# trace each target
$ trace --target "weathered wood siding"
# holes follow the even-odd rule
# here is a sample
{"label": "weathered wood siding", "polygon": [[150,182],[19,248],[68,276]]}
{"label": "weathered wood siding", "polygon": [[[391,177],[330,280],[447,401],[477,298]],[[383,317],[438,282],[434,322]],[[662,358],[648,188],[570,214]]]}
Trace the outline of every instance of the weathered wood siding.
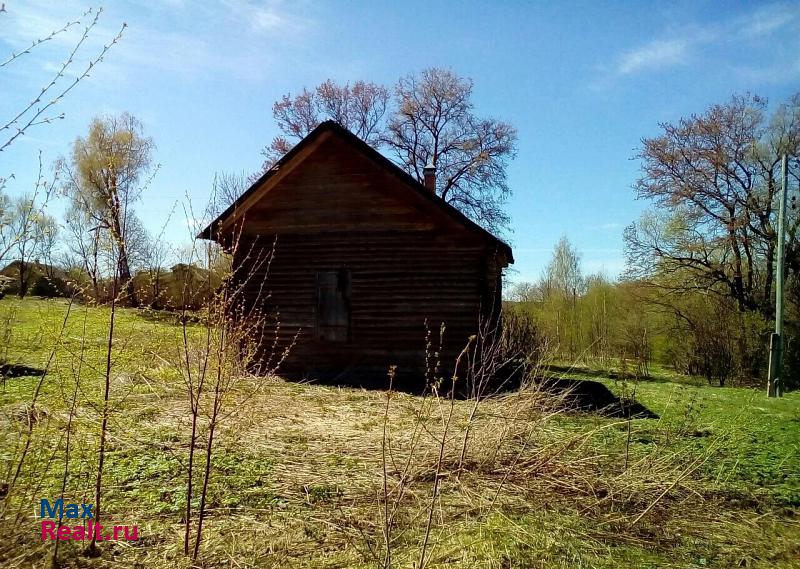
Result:
{"label": "weathered wood siding", "polygon": [[[401,374],[423,374],[426,363],[426,321],[431,333],[432,350],[438,349],[440,324],[445,323],[443,367],[448,368],[476,330],[481,309],[491,309],[499,300],[499,272],[491,245],[441,213],[371,161],[351,151],[346,142],[328,138],[301,167],[287,174],[267,195],[246,212],[236,262],[241,273],[249,273],[246,256],[254,257],[252,248],[276,249],[267,275],[265,265],[248,279],[247,298],[269,298],[265,303],[267,310],[279,313],[282,349],[299,332],[299,339],[282,369],[286,374],[330,377],[343,374],[384,383],[389,365],[397,365]],[[329,332],[327,341],[317,333],[320,273],[345,271],[348,276],[349,330],[343,342],[339,331]],[[341,315],[335,315],[335,329],[342,325]]]}

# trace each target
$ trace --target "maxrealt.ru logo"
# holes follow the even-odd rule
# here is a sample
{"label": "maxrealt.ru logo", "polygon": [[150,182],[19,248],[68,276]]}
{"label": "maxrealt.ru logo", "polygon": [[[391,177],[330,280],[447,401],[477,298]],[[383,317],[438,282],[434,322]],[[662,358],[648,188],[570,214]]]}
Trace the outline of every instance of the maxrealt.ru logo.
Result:
{"label": "maxrealt.ru logo", "polygon": [[[104,526],[94,523],[93,504],[64,503],[63,499],[59,499],[51,504],[47,499],[42,499],[40,504],[39,515],[41,519],[41,540],[72,540],[77,541],[90,540],[94,537],[98,541],[109,541],[123,539],[127,541],[134,541],[138,539],[138,526],[118,525],[110,527],[111,533],[102,533]],[[81,525],[68,525],[65,520],[81,520]],[[61,520],[61,525],[56,521],[51,520]]]}

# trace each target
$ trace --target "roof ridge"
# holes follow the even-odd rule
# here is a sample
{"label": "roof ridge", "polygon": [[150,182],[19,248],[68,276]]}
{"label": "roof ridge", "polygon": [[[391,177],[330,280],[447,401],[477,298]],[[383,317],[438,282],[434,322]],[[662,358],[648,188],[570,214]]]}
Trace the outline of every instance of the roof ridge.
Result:
{"label": "roof ridge", "polygon": [[362,139],[334,120],[329,119],[322,122],[294,146],[260,177],[198,235],[198,238],[213,239],[213,229],[235,212],[238,205],[251,195],[279,170],[280,166],[288,162],[304,147],[319,136],[323,132],[331,130],[340,134],[353,143],[368,155],[379,162],[404,181],[416,191],[434,204],[443,209],[468,229],[478,232],[498,243],[506,255],[509,262],[513,264],[513,254],[509,244],[475,222],[435,193],[426,188],[422,183]]}

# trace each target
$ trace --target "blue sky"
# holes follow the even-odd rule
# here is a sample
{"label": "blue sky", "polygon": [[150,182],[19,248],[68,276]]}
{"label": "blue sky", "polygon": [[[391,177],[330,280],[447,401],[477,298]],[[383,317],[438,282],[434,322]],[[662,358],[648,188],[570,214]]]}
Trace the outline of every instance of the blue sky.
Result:
{"label": "blue sky", "polygon": [[[633,157],[642,137],[657,134],[659,122],[676,120],[747,90],[768,97],[773,106],[800,89],[800,2],[449,2],[284,2],[151,0],[107,5],[97,31],[79,54],[76,69],[126,22],[125,36],[87,80],[79,85],[60,106],[67,118],[32,131],[0,155],[0,176],[15,175],[6,189],[11,195],[32,189],[39,150],[46,164],[69,152],[70,142],[83,133],[94,114],[128,111],[140,118],[157,145],[155,160],[162,168],[137,209],[149,230],[159,233],[174,205],[189,198],[197,208],[207,199],[215,171],[252,172],[261,164],[260,150],[278,132],[271,116],[271,103],[283,94],[332,78],[340,82],[362,79],[392,85],[399,76],[431,66],[444,66],[474,80],[475,112],[509,121],[519,129],[518,155],[509,168],[513,233],[510,237],[517,262],[511,280],[533,280],[539,276],[557,239],[565,233],[583,254],[584,270],[618,274],[623,267],[622,231],[647,205],[635,200],[631,187],[639,170]],[[74,29],[0,71],[0,118],[7,119],[33,96],[67,54],[79,31]],[[22,48],[79,15],[90,3],[5,0],[7,13],[0,13],[0,53]],[[170,220],[166,238],[188,243],[189,233],[181,205]]]}

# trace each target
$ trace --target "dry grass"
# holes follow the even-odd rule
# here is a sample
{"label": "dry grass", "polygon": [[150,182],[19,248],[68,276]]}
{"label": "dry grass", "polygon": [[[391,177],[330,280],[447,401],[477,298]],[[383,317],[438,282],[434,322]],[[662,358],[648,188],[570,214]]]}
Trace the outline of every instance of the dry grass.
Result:
{"label": "dry grass", "polygon": [[[671,567],[699,566],[792,567],[799,556],[796,509],[775,503],[753,488],[734,492],[722,482],[732,471],[709,476],[709,469],[742,431],[716,427],[706,435],[689,403],[676,399],[662,419],[628,421],[574,413],[563,408],[563,398],[532,387],[482,401],[476,409],[473,401],[453,401],[436,397],[298,384],[275,378],[244,378],[230,395],[237,413],[220,426],[219,449],[213,464],[206,532],[199,561],[203,567],[382,567],[391,551],[392,567],[418,567],[429,518],[431,522],[426,567]],[[71,544],[64,544],[60,558],[68,567],[189,567],[183,552],[183,480],[190,428],[182,380],[143,351],[114,376],[116,394],[110,415],[107,494],[108,512],[122,522],[140,524],[140,542],[105,544],[102,558],[87,559]],[[68,419],[59,381],[46,384],[38,409],[42,415],[33,432],[31,465],[23,472],[28,490],[20,523],[1,525],[0,560],[8,567],[47,566],[52,543],[40,543],[32,507],[39,497],[53,497],[59,484],[60,435]],[[97,431],[97,404],[89,377],[77,414],[70,497],[91,500],[91,476]],[[25,431],[25,402],[35,378],[15,378],[3,395],[0,429],[10,435]],[[131,347],[156,333],[167,339],[177,329],[162,323],[142,323],[123,314],[122,329]],[[12,454],[15,442],[8,436],[0,448],[4,459]],[[68,374],[69,366],[65,355],[55,370]],[[468,428],[470,438],[462,461],[463,441]],[[731,416],[730,425],[746,423]],[[393,521],[387,532],[387,511]],[[630,426],[632,444],[626,448]]]}
{"label": "dry grass", "polygon": [[[608,433],[623,434],[625,421],[606,420],[577,429],[565,418],[561,400],[533,388],[486,401],[474,415],[467,458],[458,470],[462,439],[473,407],[469,401],[456,401],[440,477],[441,487],[435,502],[432,552],[428,566],[447,565],[501,567],[504,559],[526,558],[527,553],[499,554],[485,549],[495,538],[483,534],[484,526],[501,525],[507,539],[534,550],[549,541],[540,532],[563,534],[563,543],[545,546],[550,563],[579,541],[580,557],[599,563],[618,548],[663,555],[691,539],[706,542],[710,537],[734,556],[747,554],[736,545],[744,528],[749,537],[778,520],[778,514],[731,510],[725,499],[711,495],[697,472],[725,442],[726,435],[718,435],[716,443],[699,455],[691,446],[667,443],[672,433],[664,431],[665,440],[623,468],[621,448],[615,454],[603,437]],[[267,545],[271,556],[258,560],[258,565],[380,566],[383,558],[382,461],[385,393],[292,384],[272,379],[264,381],[249,413],[224,433],[227,448],[240,447],[259,457],[270,457],[270,492],[279,497],[277,505],[256,513],[250,509],[212,508],[212,537],[207,544],[207,559],[254,559],[247,548],[259,543]],[[439,407],[448,402],[395,392],[387,414],[389,500],[398,511],[391,540],[393,567],[415,567],[429,509],[444,422]],[[155,421],[184,429],[179,413],[165,409]],[[233,544],[227,540],[252,523],[254,534]],[[414,434],[422,413],[425,419],[417,438]]]}

